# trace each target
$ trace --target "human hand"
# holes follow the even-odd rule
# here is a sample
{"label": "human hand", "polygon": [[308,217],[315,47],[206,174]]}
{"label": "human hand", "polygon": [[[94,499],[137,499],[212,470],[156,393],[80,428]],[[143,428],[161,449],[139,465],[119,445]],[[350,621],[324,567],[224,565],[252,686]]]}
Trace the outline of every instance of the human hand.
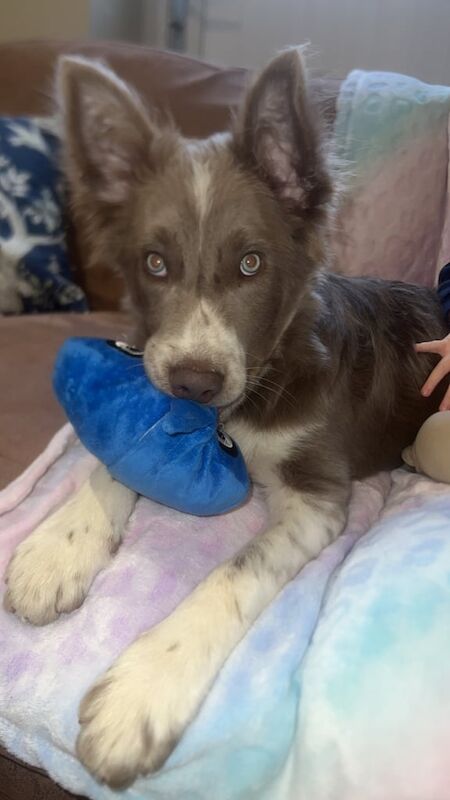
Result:
{"label": "human hand", "polygon": [[[417,343],[415,347],[416,352],[422,353],[434,353],[440,355],[441,359],[432,371],[422,387],[421,392],[422,396],[429,397],[439,383],[446,375],[450,373],[450,333],[447,336],[440,340]],[[450,385],[439,407],[439,411],[450,410]]]}

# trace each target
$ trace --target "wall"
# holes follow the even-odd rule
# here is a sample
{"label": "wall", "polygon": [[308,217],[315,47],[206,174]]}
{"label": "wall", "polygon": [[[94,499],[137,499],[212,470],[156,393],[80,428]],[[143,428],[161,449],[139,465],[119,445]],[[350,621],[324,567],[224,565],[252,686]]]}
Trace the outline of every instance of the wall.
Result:
{"label": "wall", "polygon": [[[142,20],[144,12],[144,0],[90,0],[90,34],[93,38],[115,40],[140,41],[142,37]],[[158,0],[155,5],[158,6]]]}
{"label": "wall", "polygon": [[206,0],[203,58],[217,62],[254,67],[264,64],[275,51],[287,45],[310,41],[317,57],[315,61],[322,71],[341,77],[353,68],[392,70],[412,74],[426,81],[450,84],[450,0],[225,0]]}
{"label": "wall", "polygon": [[[311,41],[314,66],[321,72],[341,77],[354,67],[397,71],[411,74],[430,82],[450,84],[450,0],[191,0],[186,38],[189,53],[213,62],[254,68],[262,65],[278,50],[287,45]],[[92,0],[91,33],[96,38],[130,39],[161,47],[167,47],[167,23],[171,0]],[[24,6],[24,0],[16,0],[16,7]],[[78,6],[81,0],[74,0],[69,6]],[[36,9],[42,6],[41,0],[35,0]]]}
{"label": "wall", "polygon": [[76,38],[88,35],[89,29],[89,0],[0,0],[0,41],[19,39],[46,38]]}
{"label": "wall", "polygon": [[152,46],[163,48],[167,47],[167,21],[169,10],[169,0],[143,0],[142,11],[142,19],[141,40],[146,43]]}

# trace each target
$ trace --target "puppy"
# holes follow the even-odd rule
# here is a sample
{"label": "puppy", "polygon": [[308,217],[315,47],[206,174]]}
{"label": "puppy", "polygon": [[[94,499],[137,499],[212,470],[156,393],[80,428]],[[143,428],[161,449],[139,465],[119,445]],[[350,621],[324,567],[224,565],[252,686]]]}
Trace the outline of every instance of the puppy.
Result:
{"label": "puppy", "polygon": [[[152,381],[165,392],[217,406],[244,454],[253,479],[266,487],[271,520],[269,529],[212,572],[172,614],[130,646],[84,698],[80,710],[79,757],[96,778],[116,788],[130,783],[139,774],[159,769],[197,711],[223,663],[264,608],[299,570],[339,535],[345,524],[351,481],[400,464],[401,449],[410,444],[426,417],[437,409],[445,387],[441,385],[431,398],[422,398],[419,389],[434,362],[432,357],[415,355],[413,342],[443,336],[445,328],[437,299],[431,291],[398,283],[340,277],[327,271],[334,199],[333,179],[314,106],[309,97],[300,52],[284,51],[263,71],[249,91],[231,133],[202,141],[184,140],[171,125],[160,125],[131,90],[104,66],[77,58],[64,58],[59,67],[59,92],[65,129],[65,165],[77,226],[87,235],[92,259],[100,259],[123,272],[136,328],[135,344],[145,349],[145,366]],[[7,606],[34,624],[45,624],[81,605],[97,572],[106,567],[119,542],[136,499],[132,492],[115,482],[101,465],[76,496],[19,546],[8,568]]]}

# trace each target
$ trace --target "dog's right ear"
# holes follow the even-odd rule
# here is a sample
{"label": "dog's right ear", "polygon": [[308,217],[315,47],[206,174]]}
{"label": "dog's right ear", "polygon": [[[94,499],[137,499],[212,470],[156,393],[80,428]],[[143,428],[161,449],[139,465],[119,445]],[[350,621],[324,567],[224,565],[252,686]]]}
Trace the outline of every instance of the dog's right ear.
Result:
{"label": "dog's right ear", "polygon": [[66,172],[72,186],[81,180],[96,199],[106,204],[119,205],[127,201],[134,182],[152,167],[152,144],[157,132],[137,95],[111,71],[101,63],[77,57],[64,57],[59,62],[57,74],[57,91],[64,129]]}

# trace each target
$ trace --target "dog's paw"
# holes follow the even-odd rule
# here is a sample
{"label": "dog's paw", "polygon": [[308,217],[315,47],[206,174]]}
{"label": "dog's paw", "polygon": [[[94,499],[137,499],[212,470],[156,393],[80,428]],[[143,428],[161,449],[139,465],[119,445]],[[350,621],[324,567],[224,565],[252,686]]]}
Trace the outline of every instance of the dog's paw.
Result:
{"label": "dog's paw", "polygon": [[175,627],[169,617],[169,624],[163,623],[133,643],[86,695],[80,706],[80,731],[77,743],[77,754],[87,768],[98,780],[116,788],[121,788],[133,782],[137,776],[158,770],[172,751],[197,708],[203,693],[201,664],[192,659],[188,641],[175,638]]}
{"label": "dog's paw", "polygon": [[14,613],[25,620],[36,625],[43,625],[52,622],[63,612],[68,613],[79,607],[82,603],[96,574],[109,560],[111,547],[106,547],[107,537],[98,538],[84,521],[65,521],[57,514],[46,521],[32,534],[19,545],[8,566],[5,578],[7,589],[3,602],[5,609]]}
{"label": "dog's paw", "polygon": [[53,621],[63,612],[69,612],[79,607],[83,601],[96,574],[106,566],[119,544],[123,530],[134,506],[136,494],[111,478],[105,466],[99,465],[74,496],[38,527],[17,549],[7,569],[5,580],[8,585],[4,600],[4,607],[33,624],[42,625]]}

